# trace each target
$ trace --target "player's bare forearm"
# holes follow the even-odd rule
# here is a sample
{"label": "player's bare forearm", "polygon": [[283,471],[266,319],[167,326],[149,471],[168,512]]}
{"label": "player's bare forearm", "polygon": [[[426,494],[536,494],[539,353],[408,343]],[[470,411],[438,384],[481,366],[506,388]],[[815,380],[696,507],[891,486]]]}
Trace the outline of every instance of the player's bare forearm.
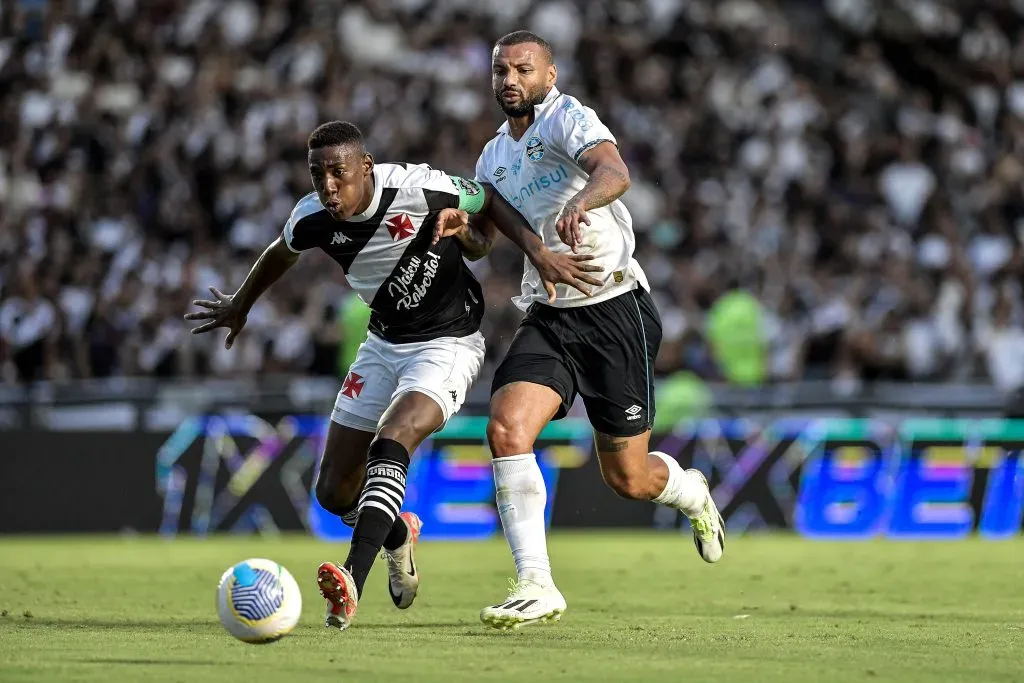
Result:
{"label": "player's bare forearm", "polygon": [[623,195],[630,188],[630,181],[627,168],[621,162],[617,164],[610,163],[597,166],[591,174],[585,186],[571,199],[569,203],[578,205],[585,211],[590,211],[608,205]]}
{"label": "player's bare forearm", "polygon": [[596,209],[611,203],[623,195],[630,187],[629,171],[616,146],[610,141],[602,141],[581,154],[578,162],[580,166],[589,176],[587,183],[567,204],[579,206],[584,212]]}
{"label": "player's bare forearm", "polygon": [[480,215],[524,252],[528,256],[532,256],[544,248],[544,244],[540,237],[534,232],[525,218],[490,185],[484,183],[485,203]]}
{"label": "player's bare forearm", "polygon": [[278,237],[261,255],[252,267],[245,280],[234,295],[234,300],[240,310],[247,313],[258,298],[288,270],[298,259],[299,255],[288,248],[283,239]]}
{"label": "player's bare forearm", "polygon": [[460,247],[465,257],[471,261],[478,260],[488,255],[493,247],[496,231],[494,224],[483,215],[472,215],[470,219],[468,226],[457,235]]}

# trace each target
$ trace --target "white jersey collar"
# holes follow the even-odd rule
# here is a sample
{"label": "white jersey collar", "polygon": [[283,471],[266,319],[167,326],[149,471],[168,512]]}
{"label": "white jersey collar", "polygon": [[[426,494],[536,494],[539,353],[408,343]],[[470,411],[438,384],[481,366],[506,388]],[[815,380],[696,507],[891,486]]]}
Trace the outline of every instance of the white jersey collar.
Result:
{"label": "white jersey collar", "polygon": [[[556,86],[552,86],[545,98],[540,104],[535,105],[534,109],[535,115],[535,122],[552,104],[561,94]],[[509,134],[509,125],[507,119],[497,130],[498,133]]]}
{"label": "white jersey collar", "polygon": [[346,221],[353,222],[364,222],[373,216],[376,212],[379,206],[382,196],[383,184],[381,174],[378,170],[379,166],[375,164],[372,170],[374,187],[374,193],[370,204],[364,212],[352,216]]}

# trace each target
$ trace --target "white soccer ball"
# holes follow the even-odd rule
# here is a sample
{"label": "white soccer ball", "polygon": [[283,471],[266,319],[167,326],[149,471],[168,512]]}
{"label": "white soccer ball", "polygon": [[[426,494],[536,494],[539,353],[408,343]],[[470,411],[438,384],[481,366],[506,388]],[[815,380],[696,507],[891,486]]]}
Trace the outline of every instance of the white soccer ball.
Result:
{"label": "white soccer ball", "polygon": [[230,634],[247,643],[265,643],[277,640],[290,633],[298,623],[301,613],[301,594],[295,579],[282,565],[267,559],[249,559],[235,565],[223,573],[218,586],[217,605],[220,622]]}

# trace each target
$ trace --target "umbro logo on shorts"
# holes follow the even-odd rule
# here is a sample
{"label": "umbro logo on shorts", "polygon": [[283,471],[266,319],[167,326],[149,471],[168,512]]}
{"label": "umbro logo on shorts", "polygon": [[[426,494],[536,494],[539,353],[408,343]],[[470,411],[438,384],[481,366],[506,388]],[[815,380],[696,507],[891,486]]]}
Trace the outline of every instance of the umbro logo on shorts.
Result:
{"label": "umbro logo on shorts", "polygon": [[633,420],[640,419],[643,408],[637,405],[632,405],[631,407],[625,410],[627,416],[626,420]]}

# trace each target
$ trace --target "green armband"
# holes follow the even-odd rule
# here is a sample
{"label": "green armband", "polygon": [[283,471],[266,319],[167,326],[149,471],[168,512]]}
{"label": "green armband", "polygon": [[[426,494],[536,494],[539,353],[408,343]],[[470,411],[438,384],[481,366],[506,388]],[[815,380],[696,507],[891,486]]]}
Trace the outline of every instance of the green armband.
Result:
{"label": "green armband", "polygon": [[458,208],[470,214],[475,214],[480,212],[484,206],[485,198],[484,190],[482,185],[476,181],[454,176],[450,176],[453,183],[457,188],[459,196],[459,203]]}

